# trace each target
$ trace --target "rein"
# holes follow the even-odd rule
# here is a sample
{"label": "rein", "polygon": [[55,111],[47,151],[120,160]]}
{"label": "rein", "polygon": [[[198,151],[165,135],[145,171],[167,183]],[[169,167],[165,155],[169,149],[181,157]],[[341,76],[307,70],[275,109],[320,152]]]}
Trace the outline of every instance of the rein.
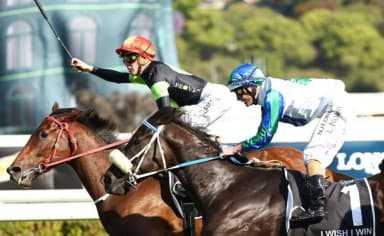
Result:
{"label": "rein", "polygon": [[[39,164],[37,168],[32,168],[26,171],[26,174],[33,173],[41,174],[47,169],[54,166],[73,160],[77,158],[102,151],[129,142],[130,138],[121,140],[89,151],[75,155],[74,155],[78,149],[75,137],[73,132],[71,131],[67,122],[58,120],[53,116],[49,116],[45,119],[55,122],[59,128],[59,132],[56,138],[55,142],[49,155],[44,161],[44,162]],[[56,154],[58,141],[59,141],[64,131],[67,133],[70,144],[71,152],[70,156],[60,160],[56,161],[52,161]],[[106,200],[110,195],[108,192],[94,201],[94,204],[97,204]]]}
{"label": "rein", "polygon": [[[161,173],[176,169],[184,168],[190,166],[204,163],[215,160],[224,159],[222,155],[220,155],[213,157],[205,157],[200,159],[189,161],[173,166],[167,168],[165,158],[164,152],[161,146],[160,139],[159,137],[161,132],[164,128],[164,125],[161,125],[157,128],[145,120],[143,124],[153,132],[153,136],[147,145],[135,155],[128,160],[131,164],[133,160],[141,156],[139,163],[134,171],[130,173],[132,178],[127,178],[131,185],[135,185],[137,180],[141,179]],[[137,174],[137,173],[141,166],[145,157],[151,146],[155,141],[159,146],[160,153],[164,168],[160,170],[153,171],[141,174]]]}

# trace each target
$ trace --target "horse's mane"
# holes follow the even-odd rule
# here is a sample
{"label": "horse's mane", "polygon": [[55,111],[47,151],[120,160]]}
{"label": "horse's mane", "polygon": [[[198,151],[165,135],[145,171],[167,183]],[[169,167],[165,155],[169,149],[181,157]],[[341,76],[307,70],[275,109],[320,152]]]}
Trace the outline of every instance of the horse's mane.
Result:
{"label": "horse's mane", "polygon": [[82,124],[91,130],[106,143],[111,143],[117,141],[116,124],[111,121],[107,119],[101,118],[97,112],[93,109],[88,109],[84,111],[80,110],[76,108],[59,108],[50,114],[58,117],[62,116],[64,120],[75,120]]}
{"label": "horse's mane", "polygon": [[212,136],[208,134],[206,129],[203,127],[192,127],[191,124],[187,123],[183,120],[181,118],[184,112],[180,109],[175,108],[171,107],[164,107],[155,113],[148,119],[149,123],[150,123],[156,126],[173,122],[181,126],[197,137],[203,142],[219,150],[219,148],[218,144],[214,141]]}

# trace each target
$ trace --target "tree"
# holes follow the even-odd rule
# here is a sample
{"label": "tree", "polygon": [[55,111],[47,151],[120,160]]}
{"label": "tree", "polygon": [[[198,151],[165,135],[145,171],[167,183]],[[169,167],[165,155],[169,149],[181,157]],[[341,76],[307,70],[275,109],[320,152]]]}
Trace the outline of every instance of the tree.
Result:
{"label": "tree", "polygon": [[373,69],[382,66],[384,62],[384,40],[375,29],[368,25],[356,24],[345,28],[333,27],[329,27],[329,31],[319,40],[320,58],[322,58],[327,68],[338,69],[344,71],[359,68],[368,68]]}
{"label": "tree", "polygon": [[231,70],[240,63],[248,62],[255,58],[265,62],[268,74],[283,78],[304,76],[309,77],[336,77],[345,81],[350,91],[354,89],[359,91],[378,90],[383,89],[382,81],[383,73],[381,67],[384,61],[383,57],[384,53],[384,21],[380,9],[369,4],[351,4],[355,1],[344,1],[335,5],[324,6],[324,4],[310,4],[303,10],[307,1],[279,1],[294,10],[297,4],[302,4],[300,19],[295,19],[291,15],[285,16],[280,13],[277,1],[263,1],[259,4],[252,5],[233,0],[227,8],[220,10],[211,10],[196,8],[188,9],[188,15],[186,33],[177,38],[177,44],[181,64],[183,68],[209,80],[225,82]]}
{"label": "tree", "polygon": [[234,33],[233,27],[227,23],[222,20],[223,14],[221,10],[200,10],[193,13],[193,19],[199,19],[195,20],[188,21],[185,27],[185,31],[182,36],[187,39],[191,46],[189,47],[191,50],[198,51],[201,59],[207,60],[212,58],[217,51],[223,50],[232,42]]}
{"label": "tree", "polygon": [[239,34],[237,38],[239,51],[242,57],[250,57],[254,56],[266,58],[268,71],[279,77],[284,72],[283,68],[279,68],[278,66],[282,67],[293,64],[299,66],[304,66],[313,60],[315,53],[307,35],[298,22],[276,14],[272,17],[266,17],[260,13],[255,17],[250,18],[242,22]]}

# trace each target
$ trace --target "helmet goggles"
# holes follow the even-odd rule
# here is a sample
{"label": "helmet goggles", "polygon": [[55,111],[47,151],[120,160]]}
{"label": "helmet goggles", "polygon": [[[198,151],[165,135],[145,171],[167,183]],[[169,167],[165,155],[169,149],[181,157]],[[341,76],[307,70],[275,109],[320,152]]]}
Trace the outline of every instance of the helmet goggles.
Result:
{"label": "helmet goggles", "polygon": [[[228,88],[232,91],[233,91],[238,88],[250,86],[259,86],[263,83],[265,76],[264,74],[258,66],[251,64],[243,64],[234,69],[231,74],[228,81]],[[239,92],[243,90],[238,90]]]}
{"label": "helmet goggles", "polygon": [[118,55],[122,58],[124,64],[130,64],[134,63],[138,58],[140,56],[136,53],[128,53],[122,52]]}

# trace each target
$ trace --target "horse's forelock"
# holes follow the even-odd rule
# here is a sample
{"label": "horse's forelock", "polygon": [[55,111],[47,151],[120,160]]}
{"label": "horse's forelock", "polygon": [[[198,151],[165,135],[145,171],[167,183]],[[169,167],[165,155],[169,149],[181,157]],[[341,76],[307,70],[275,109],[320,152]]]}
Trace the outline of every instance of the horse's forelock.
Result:
{"label": "horse's forelock", "polygon": [[56,118],[60,118],[60,120],[68,120],[72,119],[77,118],[77,116],[82,112],[79,109],[75,108],[60,108],[55,110],[49,115],[51,116],[55,116]]}

